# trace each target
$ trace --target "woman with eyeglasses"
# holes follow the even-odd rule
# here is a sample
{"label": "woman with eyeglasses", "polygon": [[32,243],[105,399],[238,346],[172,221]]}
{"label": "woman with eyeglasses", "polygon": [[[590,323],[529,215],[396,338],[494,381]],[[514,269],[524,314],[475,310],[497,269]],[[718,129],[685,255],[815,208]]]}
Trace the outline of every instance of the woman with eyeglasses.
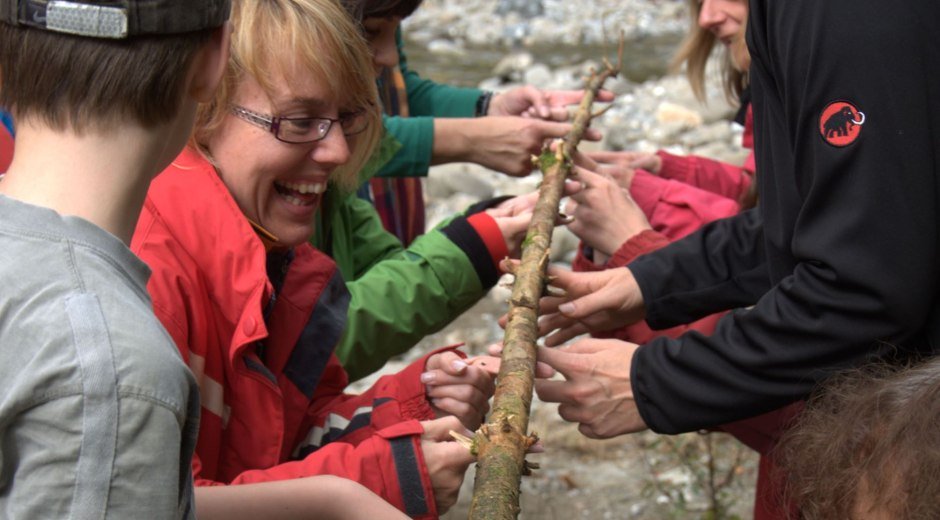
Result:
{"label": "woman with eyeglasses", "polygon": [[[199,517],[277,517],[275,513],[309,515],[306,505],[317,482],[306,477],[330,474],[354,480],[414,518],[434,518],[454,503],[464,472],[473,459],[467,449],[450,440],[449,431],[478,426],[493,390],[492,377],[475,362],[448,348],[423,357],[396,375],[385,376],[361,396],[343,394],[349,379],[333,352],[347,325],[348,290],[333,260],[307,243],[317,228],[316,217],[328,194],[357,187],[357,173],[377,142],[381,128],[369,54],[354,25],[333,0],[235,0],[232,12],[232,57],[222,85],[213,102],[200,108],[191,145],[151,186],[131,247],[154,271],[148,286],[155,310],[200,384],[201,422],[193,468]],[[363,506],[357,501],[343,505],[351,512]]]}

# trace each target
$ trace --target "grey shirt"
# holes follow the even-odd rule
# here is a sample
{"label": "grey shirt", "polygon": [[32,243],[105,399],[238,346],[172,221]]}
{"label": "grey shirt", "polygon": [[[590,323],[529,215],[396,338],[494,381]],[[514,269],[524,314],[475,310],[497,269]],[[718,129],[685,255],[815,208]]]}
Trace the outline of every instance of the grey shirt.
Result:
{"label": "grey shirt", "polygon": [[0,195],[0,518],[186,518],[194,516],[190,462],[196,442],[199,408],[197,387],[171,339],[154,316],[146,287],[149,270],[120,240],[83,219],[61,216],[49,209],[28,205]]}

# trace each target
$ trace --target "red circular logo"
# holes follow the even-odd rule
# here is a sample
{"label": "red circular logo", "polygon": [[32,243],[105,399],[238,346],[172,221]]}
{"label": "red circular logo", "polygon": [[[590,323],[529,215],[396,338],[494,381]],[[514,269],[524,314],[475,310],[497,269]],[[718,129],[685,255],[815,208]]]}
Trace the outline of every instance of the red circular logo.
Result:
{"label": "red circular logo", "polygon": [[847,146],[856,141],[865,122],[865,114],[850,102],[842,101],[835,101],[826,106],[819,119],[819,130],[824,140],[832,146],[841,147]]}

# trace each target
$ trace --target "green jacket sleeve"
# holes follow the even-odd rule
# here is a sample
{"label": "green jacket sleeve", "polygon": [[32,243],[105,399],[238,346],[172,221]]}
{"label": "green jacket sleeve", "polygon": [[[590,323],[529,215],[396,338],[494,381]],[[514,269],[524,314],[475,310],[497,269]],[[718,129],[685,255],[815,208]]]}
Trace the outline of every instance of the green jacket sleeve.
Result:
{"label": "green jacket sleeve", "polygon": [[445,231],[452,221],[420,237],[405,250],[394,236],[384,230],[376,212],[370,203],[355,196],[350,196],[340,202],[332,217],[329,236],[331,250],[321,248],[333,257],[346,281],[351,297],[346,330],[335,352],[352,380],[357,380],[379,369],[389,358],[407,351],[425,336],[438,331],[474,304],[497,280],[493,277],[479,273],[473,249],[452,240]]}
{"label": "green jacket sleeve", "polygon": [[434,117],[473,117],[475,113],[476,103],[483,91],[479,89],[456,87],[439,84],[427,79],[423,79],[415,72],[408,69],[407,60],[403,47],[403,42],[400,29],[396,35],[399,57],[399,65],[405,81],[410,117],[389,116],[384,118],[385,129],[402,144],[402,148],[380,171],[378,175],[384,177],[403,177],[426,176],[430,165],[433,146]]}

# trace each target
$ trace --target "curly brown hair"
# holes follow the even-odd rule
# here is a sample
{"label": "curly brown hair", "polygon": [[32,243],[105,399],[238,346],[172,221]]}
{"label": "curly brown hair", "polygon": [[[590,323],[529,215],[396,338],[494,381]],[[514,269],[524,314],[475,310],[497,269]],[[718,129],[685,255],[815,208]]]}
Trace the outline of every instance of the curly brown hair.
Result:
{"label": "curly brown hair", "polygon": [[842,519],[878,518],[912,520],[940,519],[940,365],[939,357],[912,367],[899,368],[879,365],[852,371],[834,378],[814,394],[796,425],[785,434],[776,452],[787,481],[787,496],[799,506],[802,519]]}

